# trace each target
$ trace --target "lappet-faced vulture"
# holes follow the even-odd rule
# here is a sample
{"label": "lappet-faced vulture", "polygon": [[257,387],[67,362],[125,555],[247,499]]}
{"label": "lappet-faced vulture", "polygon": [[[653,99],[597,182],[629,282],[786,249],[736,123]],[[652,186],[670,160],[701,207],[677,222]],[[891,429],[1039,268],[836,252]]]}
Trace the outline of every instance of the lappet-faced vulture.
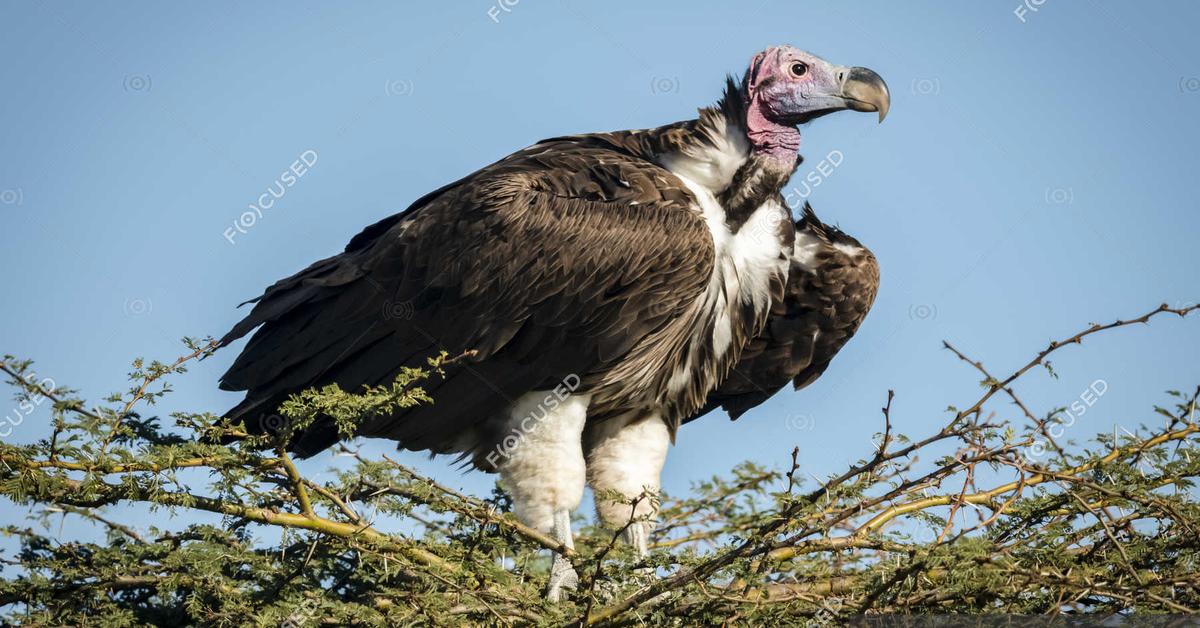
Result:
{"label": "lappet-faced vulture", "polygon": [[[616,525],[645,514],[625,535],[643,553],[653,514],[652,500],[633,498],[657,489],[668,446],[682,423],[718,406],[737,416],[791,382],[798,388],[813,381],[857,328],[872,303],[879,278],[875,258],[854,239],[818,220],[810,208],[794,223],[780,192],[797,166],[801,124],[839,110],[877,112],[881,121],[890,106],[887,87],[879,76],[866,68],[838,66],[788,45],[757,53],[741,80],[727,79],[723,98],[693,119],[656,128],[558,137],[536,143],[420,198],[404,211],[366,227],[339,253],[271,285],[222,343],[254,333],[220,384],[247,396],[226,414],[252,432],[272,429],[266,420],[291,393],[332,383],[350,391],[391,382],[404,366],[420,366],[439,352],[461,357],[423,385],[435,401],[363,420],[357,435],[395,440],[404,449],[460,454],[480,469],[499,472],[520,520],[571,545],[570,512],[578,506],[586,482],[603,494],[616,490],[631,502],[597,504],[602,518]],[[291,440],[290,450],[307,457],[335,444],[340,436],[332,421],[319,420]],[[556,600],[577,581],[569,563],[556,556],[547,595]]]}

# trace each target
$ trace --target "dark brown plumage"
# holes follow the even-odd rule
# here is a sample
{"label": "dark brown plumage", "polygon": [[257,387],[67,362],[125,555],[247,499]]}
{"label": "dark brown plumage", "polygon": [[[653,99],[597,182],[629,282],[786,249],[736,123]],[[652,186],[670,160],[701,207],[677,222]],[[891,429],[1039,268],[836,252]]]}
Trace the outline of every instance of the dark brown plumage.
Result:
{"label": "dark brown plumage", "polygon": [[857,330],[872,306],[879,284],[879,267],[873,254],[852,237],[820,221],[809,204],[805,203],[801,217],[794,225],[797,236],[796,247],[810,247],[802,254],[798,253],[792,260],[784,299],[774,303],[765,329],[748,344],[731,373],[717,389],[710,393],[703,409],[686,420],[691,421],[719,407],[735,419],[772,396],[790,382],[795,390],[808,386],[824,372],[835,355]]}
{"label": "dark brown plumage", "polygon": [[[275,409],[293,392],[333,383],[349,390],[390,382],[404,366],[419,366],[442,350],[460,358],[424,386],[436,402],[365,421],[358,435],[396,440],[404,449],[460,453],[486,471],[483,455],[504,437],[505,413],[522,394],[553,388],[572,375],[582,382],[575,392],[590,395],[588,423],[639,412],[655,412],[670,430],[720,405],[736,417],[793,380],[797,388],[815,379],[860,323],[873,298],[879,274],[871,253],[848,255],[836,245],[858,242],[817,220],[809,207],[793,230],[779,192],[799,162],[746,153],[717,197],[729,232],[736,234],[755,211],[775,206],[780,218],[757,237],[791,249],[795,235],[820,242],[812,269],[793,258],[789,278],[783,253],[778,274],[767,270],[766,305],[743,300],[712,281],[735,281],[740,269],[714,270],[714,237],[694,190],[662,164],[666,155],[704,161],[709,153],[731,150],[729,133],[744,134],[744,97],[731,77],[722,101],[691,120],[652,129],[560,137],[539,142],[417,200],[409,208],[365,228],[339,253],[269,287],[246,316],[221,341],[225,345],[257,329],[221,382],[222,389],[247,391],[245,399],[225,414],[255,432],[270,430]],[[331,421],[319,421],[290,443],[295,453],[306,457],[333,445],[339,437]],[[713,348],[717,317],[728,317],[728,346]],[[696,373],[677,382],[684,367]]]}
{"label": "dark brown plumage", "polygon": [[[425,386],[438,402],[364,424],[360,434],[395,439],[409,449],[457,450],[457,439],[482,418],[501,410],[524,392],[554,386],[568,374],[580,374],[586,385],[689,306],[712,274],[712,247],[696,246],[709,237],[702,219],[690,208],[691,196],[674,175],[644,160],[628,136],[607,134],[548,140],[525,149],[417,201],[404,212],[369,227],[353,239],[342,254],[321,261],[267,289],[250,314],[221,340],[226,344],[261,326],[220,382],[224,389],[249,391],[245,400],[226,414],[253,428],[291,393],[309,386],[336,383],[347,389],[391,381],[403,365],[419,365],[440,351],[475,354],[448,368],[446,376]],[[307,456],[337,441],[332,425],[322,423],[293,443],[297,452]]]}

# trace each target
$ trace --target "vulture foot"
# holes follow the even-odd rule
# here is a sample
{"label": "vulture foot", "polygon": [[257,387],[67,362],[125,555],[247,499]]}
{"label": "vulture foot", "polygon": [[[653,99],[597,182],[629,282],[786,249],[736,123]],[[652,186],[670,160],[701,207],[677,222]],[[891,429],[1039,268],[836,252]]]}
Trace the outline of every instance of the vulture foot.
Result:
{"label": "vulture foot", "polygon": [[[577,588],[579,579],[570,561],[560,554],[554,553],[546,597],[550,602],[559,602],[564,598],[566,589],[573,590]],[[574,549],[573,537],[571,529],[570,512],[566,510],[558,510],[554,515],[553,537],[567,548]]]}

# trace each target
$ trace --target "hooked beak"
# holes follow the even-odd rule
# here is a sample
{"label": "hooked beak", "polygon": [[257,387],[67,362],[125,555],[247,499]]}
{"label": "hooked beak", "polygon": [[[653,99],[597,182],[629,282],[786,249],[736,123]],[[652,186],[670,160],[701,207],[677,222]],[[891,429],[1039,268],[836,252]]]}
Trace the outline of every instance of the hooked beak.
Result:
{"label": "hooked beak", "polygon": [[878,112],[879,123],[883,121],[887,114],[890,106],[890,96],[888,88],[883,79],[876,73],[869,69],[861,67],[850,67],[839,73],[841,80],[841,89],[840,98],[845,101],[847,108],[855,111],[868,112]]}

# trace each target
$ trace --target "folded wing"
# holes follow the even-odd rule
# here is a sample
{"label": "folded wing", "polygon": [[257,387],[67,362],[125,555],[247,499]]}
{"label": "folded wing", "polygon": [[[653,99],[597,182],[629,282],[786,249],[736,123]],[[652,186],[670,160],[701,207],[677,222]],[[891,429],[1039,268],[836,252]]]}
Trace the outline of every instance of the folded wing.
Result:
{"label": "folded wing", "polygon": [[[348,390],[390,382],[404,366],[421,366],[440,351],[466,356],[424,386],[436,402],[374,419],[361,426],[360,434],[397,440],[405,448],[440,452],[469,450],[473,444],[461,442],[472,426],[498,412],[527,391],[551,388],[570,374],[586,379],[618,361],[636,342],[681,313],[697,297],[712,273],[712,239],[683,184],[666,170],[601,138],[579,136],[541,142],[430,194],[403,211],[363,230],[339,253],[269,287],[246,317],[221,340],[227,344],[257,329],[221,382],[224,389],[248,391],[244,400],[226,414],[256,432],[270,428],[265,421],[287,396],[305,388],[335,383]],[[311,455],[337,442],[338,436],[331,422],[319,422],[291,443],[298,455]]]}
{"label": "folded wing", "polygon": [[784,300],[775,303],[764,331],[747,346],[733,370],[718,389],[709,394],[705,407],[688,421],[720,407],[734,419],[768,399],[790,382],[796,390],[809,385],[823,373],[837,353],[857,330],[873,303],[879,283],[879,269],[875,257],[856,240],[834,227],[822,223],[806,202],[801,218],[795,223],[796,237]]}

